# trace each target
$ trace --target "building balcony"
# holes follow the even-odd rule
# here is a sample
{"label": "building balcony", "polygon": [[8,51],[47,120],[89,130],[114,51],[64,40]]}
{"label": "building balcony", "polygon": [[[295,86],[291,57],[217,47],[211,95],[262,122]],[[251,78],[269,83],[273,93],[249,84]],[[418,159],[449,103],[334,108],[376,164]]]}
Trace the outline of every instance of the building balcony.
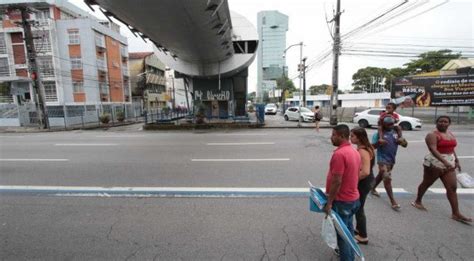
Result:
{"label": "building balcony", "polygon": [[127,48],[122,47],[120,48],[121,54],[121,56],[126,58],[130,57],[129,56]]}
{"label": "building balcony", "polygon": [[105,83],[99,83],[99,88],[101,96],[103,95],[108,96],[109,92],[109,88],[107,84]]}
{"label": "building balcony", "polygon": [[123,76],[125,76],[129,77],[129,68],[124,66],[122,68],[122,72]]}
{"label": "building balcony", "polygon": [[105,49],[106,47],[105,42],[105,40],[104,36],[100,35],[96,35],[95,38],[95,43],[97,48],[101,49]]}
{"label": "building balcony", "polygon": [[99,71],[107,72],[107,67],[106,63],[104,59],[97,59],[97,67]]}

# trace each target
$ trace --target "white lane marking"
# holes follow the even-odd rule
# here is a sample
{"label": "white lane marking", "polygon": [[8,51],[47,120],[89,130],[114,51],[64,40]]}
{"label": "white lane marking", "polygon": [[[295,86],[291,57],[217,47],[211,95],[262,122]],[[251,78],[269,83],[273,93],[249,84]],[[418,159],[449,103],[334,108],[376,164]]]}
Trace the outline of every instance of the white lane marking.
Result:
{"label": "white lane marking", "polygon": [[287,158],[270,158],[268,159],[191,159],[191,161],[196,162],[259,162],[278,161],[288,161],[291,159]]}
{"label": "white lane marking", "polygon": [[6,135],[1,135],[0,138],[23,138],[26,136],[20,136]]}
{"label": "white lane marking", "polygon": [[[459,188],[456,190],[457,194],[474,194],[474,189],[470,188]],[[444,194],[446,193],[446,189],[444,188],[430,188],[428,190],[434,193],[440,194]]]}
{"label": "white lane marking", "polygon": [[[393,193],[409,193],[409,192],[402,188],[392,188]],[[376,192],[382,193],[386,193],[386,190],[382,188],[378,189],[380,188],[375,189],[378,191]]]}
{"label": "white lane marking", "polygon": [[269,134],[261,133],[253,133],[255,134],[249,133],[229,133],[227,134],[213,134],[216,136],[266,136]]}
{"label": "white lane marking", "polygon": [[30,161],[35,162],[60,162],[69,161],[69,159],[17,159],[11,158],[13,159],[0,159],[0,161],[14,162],[18,161],[19,162],[26,162]]}
{"label": "white lane marking", "polygon": [[453,134],[458,135],[474,135],[474,132],[455,132],[457,131],[453,132]]}
{"label": "white lane marking", "polygon": [[283,188],[285,187],[268,188],[254,187],[256,188],[236,187],[94,187],[72,186],[32,186],[4,185],[0,185],[0,190],[14,190],[43,191],[72,192],[84,191],[119,192],[245,192],[254,193],[258,192],[267,193],[273,192],[290,193],[309,192],[309,188]]}
{"label": "white lane marking", "polygon": [[[36,186],[0,185],[0,193],[27,193],[42,194],[56,196],[101,197],[197,197],[201,198],[224,197],[232,197],[236,198],[243,197],[264,197],[268,196],[272,197],[279,196],[309,196],[310,192],[309,187],[297,188],[288,188],[282,187],[270,188],[254,187],[256,188],[234,187],[91,187],[69,186]],[[402,189],[395,188],[394,192],[400,191],[403,193],[408,193]]]}
{"label": "white lane marking", "polygon": [[99,135],[94,137],[101,138],[138,138],[145,137],[145,135]]}
{"label": "white lane marking", "polygon": [[120,144],[110,143],[62,143],[58,144],[54,144],[54,146],[117,146]]}
{"label": "white lane marking", "polygon": [[458,156],[458,158],[463,159],[473,159],[474,157],[474,156]]}
{"label": "white lane marking", "polygon": [[240,143],[208,143],[205,145],[212,146],[237,146],[254,145],[273,145],[276,143],[272,142],[242,142]]}

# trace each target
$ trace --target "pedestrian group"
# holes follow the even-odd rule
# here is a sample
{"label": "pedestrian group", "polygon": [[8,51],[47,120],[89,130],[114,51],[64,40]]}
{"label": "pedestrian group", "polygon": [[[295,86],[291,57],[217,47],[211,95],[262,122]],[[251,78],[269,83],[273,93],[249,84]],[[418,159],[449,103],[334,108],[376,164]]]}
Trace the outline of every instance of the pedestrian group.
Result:
{"label": "pedestrian group", "polygon": [[[337,212],[346,226],[359,244],[368,244],[369,240],[366,225],[366,218],[364,208],[366,198],[369,193],[379,198],[376,188],[382,181],[390,201],[392,210],[400,211],[400,204],[395,200],[392,189],[392,170],[394,166],[399,144],[406,148],[407,142],[402,136],[401,128],[397,125],[400,116],[395,112],[397,104],[389,103],[386,107],[386,111],[379,116],[378,130],[372,138],[370,143],[366,130],[358,127],[351,130],[347,125],[341,124],[334,127],[331,136],[332,144],[337,147],[334,151],[330,162],[326,182],[326,192],[328,200],[324,210],[328,216],[331,211]],[[428,134],[425,139],[429,152],[424,159],[423,165],[424,171],[423,180],[419,186],[417,196],[411,205],[420,210],[426,211],[426,207],[422,203],[422,198],[427,189],[439,178],[446,188],[446,192],[452,211],[451,219],[465,223],[469,223],[473,220],[461,214],[459,210],[456,191],[457,183],[455,169],[462,171],[455,150],[457,144],[456,139],[452,133],[448,131],[451,120],[449,116],[439,116],[436,121],[436,130]],[[338,234],[337,239],[338,247],[336,251],[341,260],[354,260],[355,254],[351,247]],[[376,161],[378,166],[378,175],[374,177],[373,168]],[[356,225],[354,230],[353,221],[354,214],[356,218]],[[352,147],[351,143],[356,145],[357,149]]]}

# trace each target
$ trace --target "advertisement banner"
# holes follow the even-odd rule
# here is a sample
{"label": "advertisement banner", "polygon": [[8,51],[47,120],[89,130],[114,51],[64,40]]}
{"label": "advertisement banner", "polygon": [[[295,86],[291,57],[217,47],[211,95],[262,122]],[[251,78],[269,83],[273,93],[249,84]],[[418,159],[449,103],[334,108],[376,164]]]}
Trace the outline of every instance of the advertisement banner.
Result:
{"label": "advertisement banner", "polygon": [[438,106],[470,106],[474,105],[474,76],[464,75],[456,75],[452,76],[420,77],[415,76],[411,76],[396,78],[392,83],[392,89],[391,96],[394,102],[403,107],[410,107],[415,106],[419,107]]}

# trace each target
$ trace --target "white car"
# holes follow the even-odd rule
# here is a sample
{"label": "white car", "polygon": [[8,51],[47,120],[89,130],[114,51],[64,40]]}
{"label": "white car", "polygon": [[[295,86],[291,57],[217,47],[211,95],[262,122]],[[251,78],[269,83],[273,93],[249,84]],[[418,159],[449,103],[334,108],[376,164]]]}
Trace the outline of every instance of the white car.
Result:
{"label": "white car", "polygon": [[275,115],[277,113],[277,109],[278,109],[276,105],[277,104],[270,103],[265,106],[265,114],[271,114]]}
{"label": "white car", "polygon": [[[383,108],[374,108],[368,109],[354,114],[353,122],[358,124],[361,127],[365,128],[378,125],[378,121],[381,113],[386,110]],[[421,129],[422,123],[420,119],[401,115],[399,113],[400,117],[399,126],[403,130]]]}
{"label": "white car", "polygon": [[[299,107],[291,107],[287,109],[284,115],[284,118],[286,121],[291,120],[299,120],[300,115],[299,111]],[[305,107],[301,107],[301,120],[304,121],[309,122],[313,122],[314,120],[314,112]]]}

